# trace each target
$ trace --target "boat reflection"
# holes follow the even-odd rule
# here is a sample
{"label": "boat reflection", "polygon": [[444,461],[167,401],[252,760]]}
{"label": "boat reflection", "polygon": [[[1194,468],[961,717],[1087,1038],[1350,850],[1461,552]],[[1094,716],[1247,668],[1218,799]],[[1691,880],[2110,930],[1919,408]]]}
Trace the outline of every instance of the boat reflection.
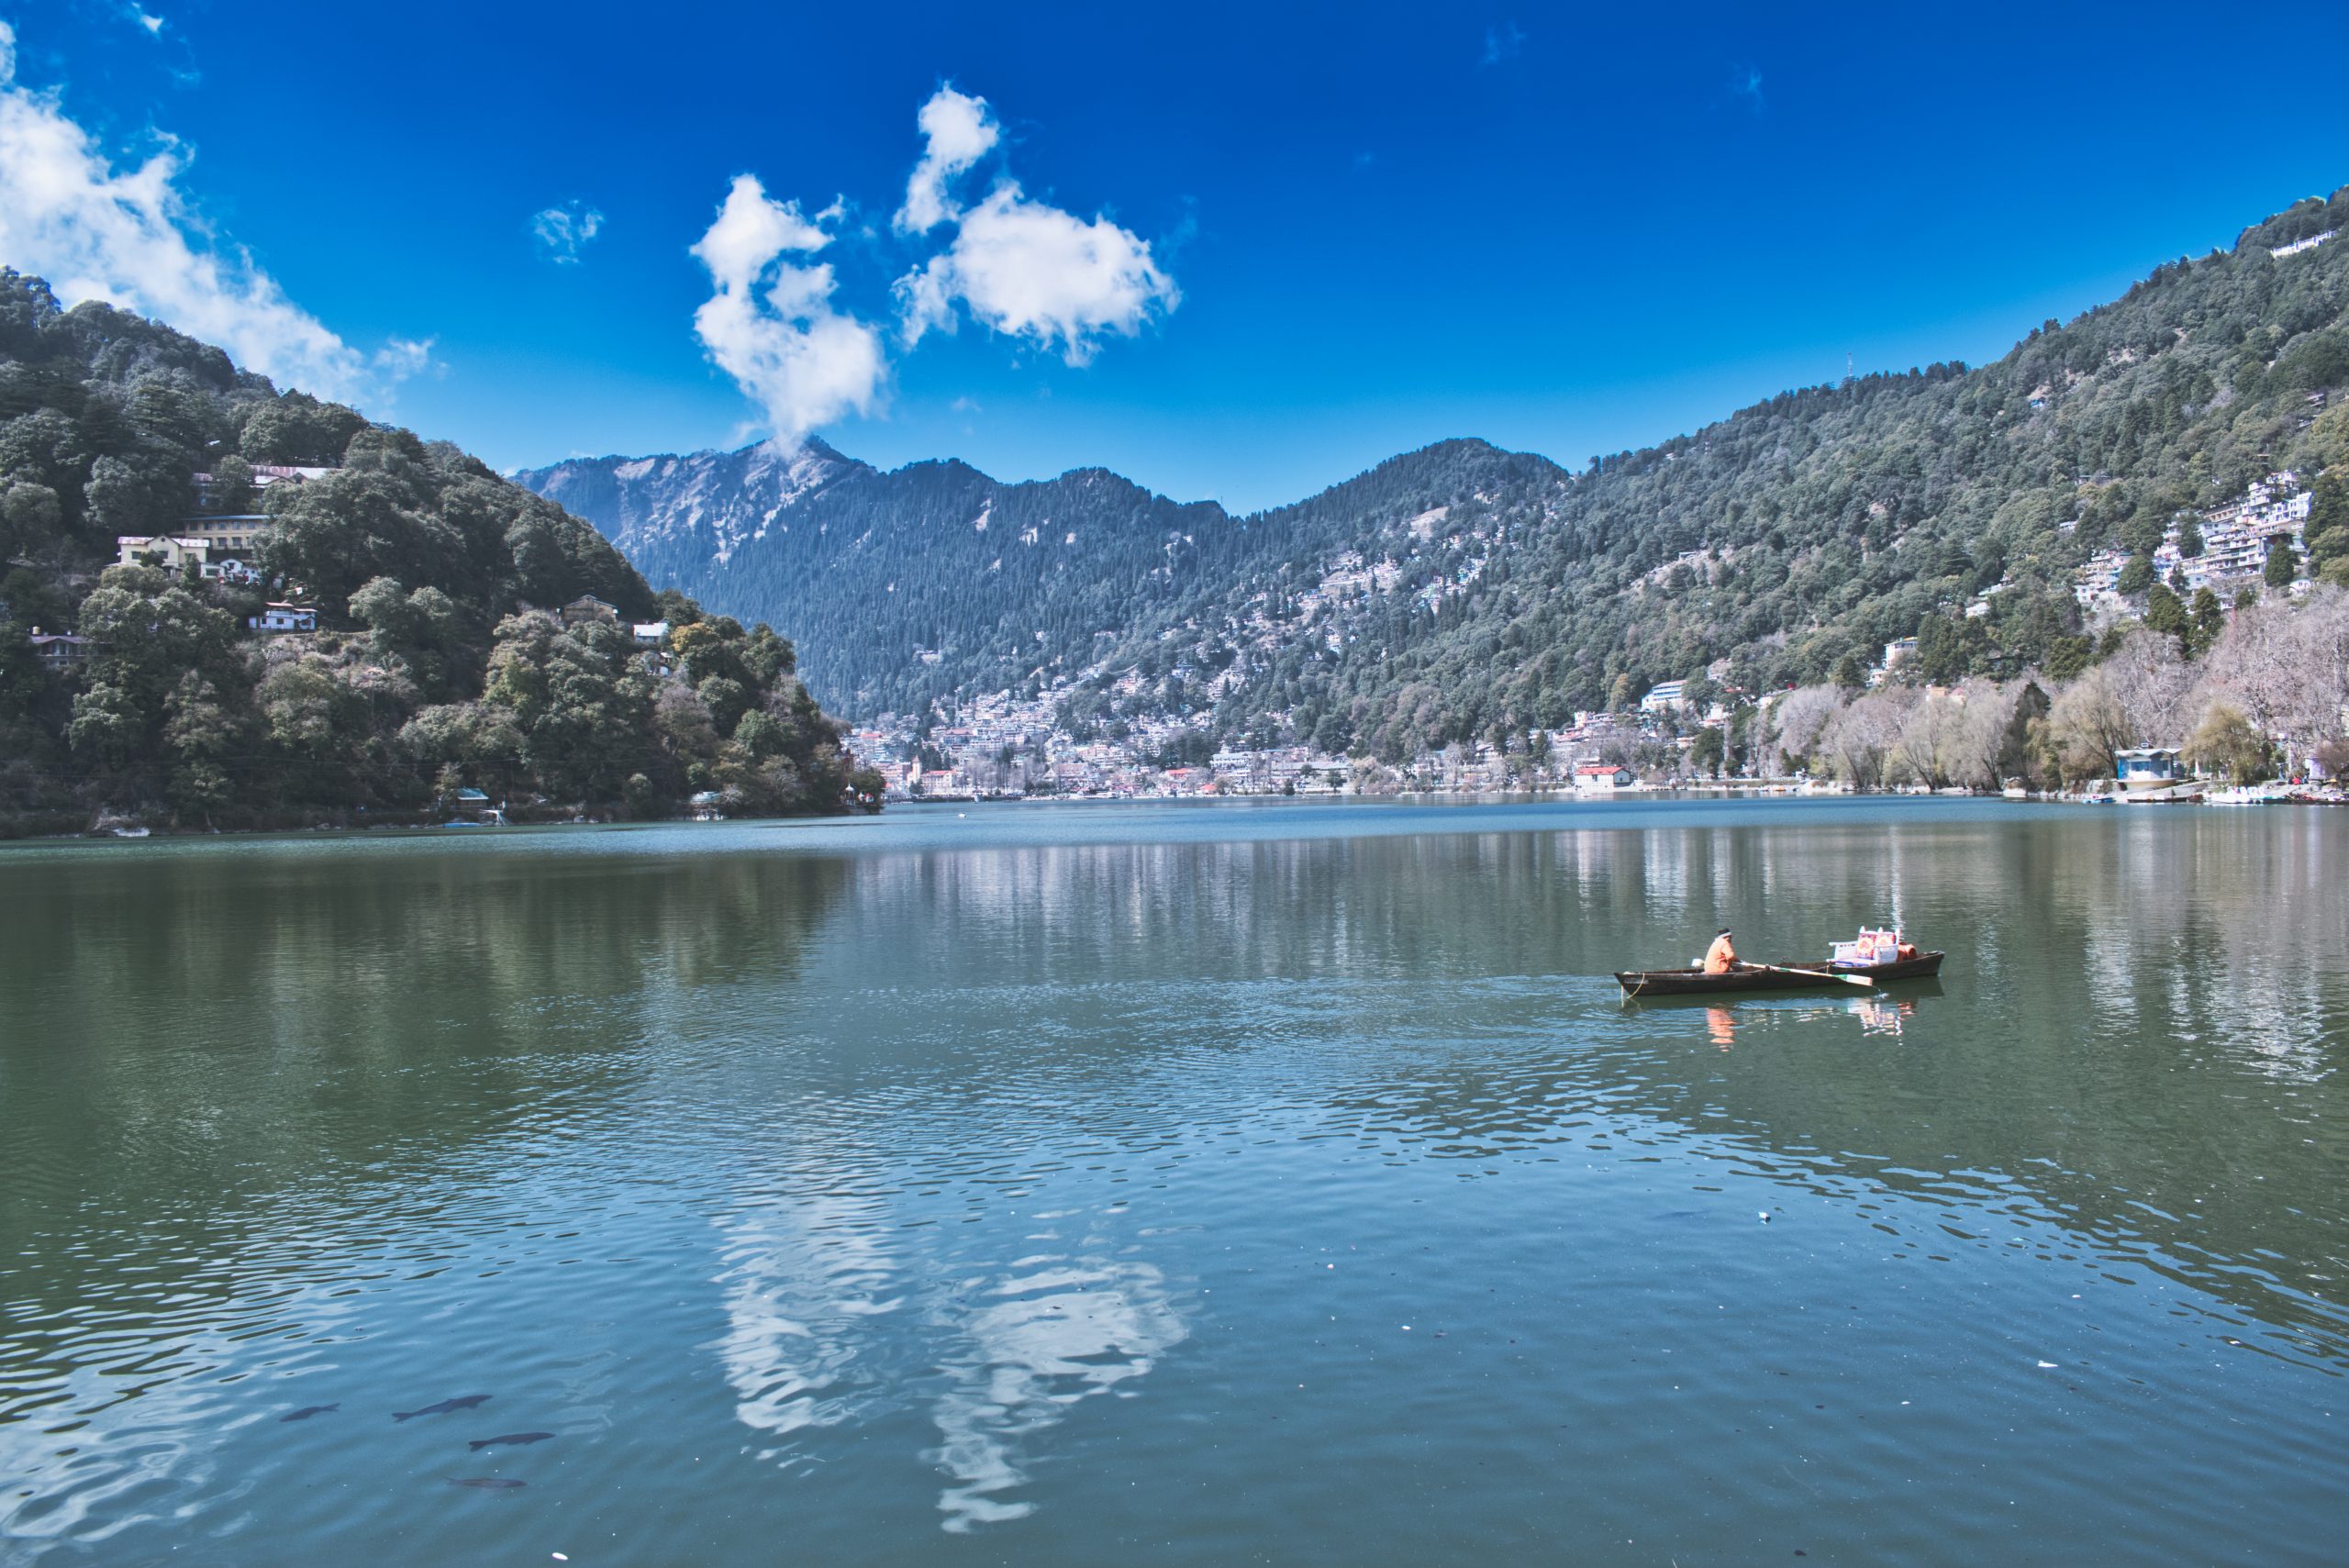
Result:
{"label": "boat reflection", "polygon": [[1938,981],[1902,985],[1897,990],[1836,1000],[1815,997],[1795,998],[1765,995],[1731,1001],[1717,998],[1676,997],[1637,997],[1625,999],[1626,1011],[1701,1013],[1707,1041],[1724,1052],[1733,1049],[1740,1029],[1788,1020],[1809,1021],[1847,1017],[1856,1020],[1864,1036],[1901,1037],[1906,1027],[1918,1018],[1920,1002],[1944,994]]}
{"label": "boat reflection", "polygon": [[1850,999],[1845,1009],[1860,1021],[1863,1034],[1898,1036],[1902,1033],[1903,1021],[1915,1016],[1917,1009],[1916,1002],[1910,998],[1893,999],[1868,997]]}

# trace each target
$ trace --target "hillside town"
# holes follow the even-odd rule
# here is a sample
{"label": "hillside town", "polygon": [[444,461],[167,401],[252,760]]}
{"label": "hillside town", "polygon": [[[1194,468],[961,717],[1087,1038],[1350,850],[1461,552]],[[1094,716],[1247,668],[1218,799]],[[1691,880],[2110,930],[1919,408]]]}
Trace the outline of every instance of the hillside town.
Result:
{"label": "hillside town", "polygon": [[[1427,791],[1564,791],[1593,797],[1703,783],[1820,790],[1899,786],[1901,781],[1771,767],[1787,760],[1780,710],[1792,689],[1758,693],[1728,684],[1731,662],[1723,658],[1698,675],[1629,693],[1620,711],[1576,711],[1571,724],[1382,760],[1305,744],[1243,746],[1213,740],[1198,714],[1147,710],[1153,685],[1139,668],[1097,668],[1038,684],[1028,695],[1005,690],[917,717],[884,713],[853,730],[855,749],[886,778],[890,798],[1150,797],[1354,795]],[[2254,484],[2233,503],[2171,519],[2151,558],[2120,550],[2096,551],[2076,571],[2073,587],[2086,634],[2111,641],[2147,621],[2157,589],[2197,601],[2220,625],[2264,600],[2299,601],[2316,588],[2306,567],[2312,491],[2297,473],[2278,471]],[[1337,608],[1398,589],[1414,576],[1407,562],[1346,553],[1328,563],[1319,583],[1274,616],[1264,605],[1221,629],[1221,671],[1174,664],[1168,676],[1207,706],[1236,681],[1249,658],[1270,659],[1303,634],[1335,650],[1347,636]],[[1409,535],[1459,566],[1411,592],[1431,611],[1476,580],[1492,542],[1483,527],[1439,539],[1443,508],[1412,518]],[[1969,699],[1965,687],[1915,683],[1919,638],[1885,642],[1876,662],[1858,672],[1861,691],[1914,686],[1920,702],[1962,708]],[[2121,798],[2131,784],[2180,788],[2193,777],[2175,748],[2148,752],[2132,775],[2117,759],[2102,798]],[[1108,727],[1072,717],[1088,687],[1108,697],[1119,717]],[[1997,584],[1954,612],[1965,620],[1989,614]],[[1703,571],[1706,551],[1693,551],[1651,575]],[[2321,781],[2326,760],[2310,750],[2304,769]],[[2009,789],[2010,780],[1986,777],[1972,787]],[[918,648],[912,657],[934,664],[939,651]],[[1909,787],[1931,787],[1920,767]]]}

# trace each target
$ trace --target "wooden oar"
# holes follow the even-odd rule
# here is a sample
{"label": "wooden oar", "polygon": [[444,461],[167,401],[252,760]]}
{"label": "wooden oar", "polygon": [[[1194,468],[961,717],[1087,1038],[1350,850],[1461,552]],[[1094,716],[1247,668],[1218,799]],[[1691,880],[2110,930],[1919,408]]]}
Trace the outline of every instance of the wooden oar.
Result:
{"label": "wooden oar", "polygon": [[1825,980],[1834,980],[1874,990],[1876,983],[1872,978],[1782,965],[1764,964],[1752,964],[1745,967],[1764,971],[1790,973]]}

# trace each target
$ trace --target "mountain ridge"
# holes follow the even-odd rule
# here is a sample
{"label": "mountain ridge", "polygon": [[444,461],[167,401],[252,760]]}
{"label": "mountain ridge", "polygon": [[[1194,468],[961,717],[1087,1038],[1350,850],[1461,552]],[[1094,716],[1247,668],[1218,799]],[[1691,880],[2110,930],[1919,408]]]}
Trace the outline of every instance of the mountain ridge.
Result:
{"label": "mountain ridge", "polygon": [[[2165,524],[2190,507],[2221,505],[2274,469],[2321,470],[2349,450],[2337,396],[2349,387],[2349,246],[2322,239],[2349,226],[2347,191],[2246,227],[2233,249],[2164,263],[2114,301],[2036,328],[1991,365],[1944,362],[1778,393],[1690,432],[1575,470],[1470,436],[1432,442],[1286,506],[1235,516],[1213,502],[1178,503],[1097,469],[1007,484],[950,459],[884,472],[823,447],[835,481],[792,495],[675,491],[656,456],[601,498],[574,486],[575,463],[518,473],[594,523],[646,571],[730,612],[768,618],[812,649],[807,678],[827,702],[848,713],[922,712],[1004,688],[1058,693],[1076,710],[1180,714],[1220,736],[1316,737],[1391,752],[1622,704],[1653,681],[1712,673],[1750,689],[1823,678],[1943,617],[1959,625],[1935,646],[1936,678],[2083,666],[2099,647],[2071,588],[2081,564],[2099,548],[2151,554]],[[1148,688],[1104,698],[1111,675]],[[701,462],[703,478],[757,448]]]}

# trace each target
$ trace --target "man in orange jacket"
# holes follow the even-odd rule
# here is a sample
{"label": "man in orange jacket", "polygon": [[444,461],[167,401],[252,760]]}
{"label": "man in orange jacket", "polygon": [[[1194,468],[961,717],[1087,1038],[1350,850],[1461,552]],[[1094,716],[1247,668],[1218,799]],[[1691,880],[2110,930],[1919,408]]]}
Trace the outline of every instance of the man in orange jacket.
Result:
{"label": "man in orange jacket", "polygon": [[1708,975],[1719,975],[1728,973],[1739,962],[1731,939],[1730,928],[1721,928],[1710,945],[1703,960],[1702,972]]}

